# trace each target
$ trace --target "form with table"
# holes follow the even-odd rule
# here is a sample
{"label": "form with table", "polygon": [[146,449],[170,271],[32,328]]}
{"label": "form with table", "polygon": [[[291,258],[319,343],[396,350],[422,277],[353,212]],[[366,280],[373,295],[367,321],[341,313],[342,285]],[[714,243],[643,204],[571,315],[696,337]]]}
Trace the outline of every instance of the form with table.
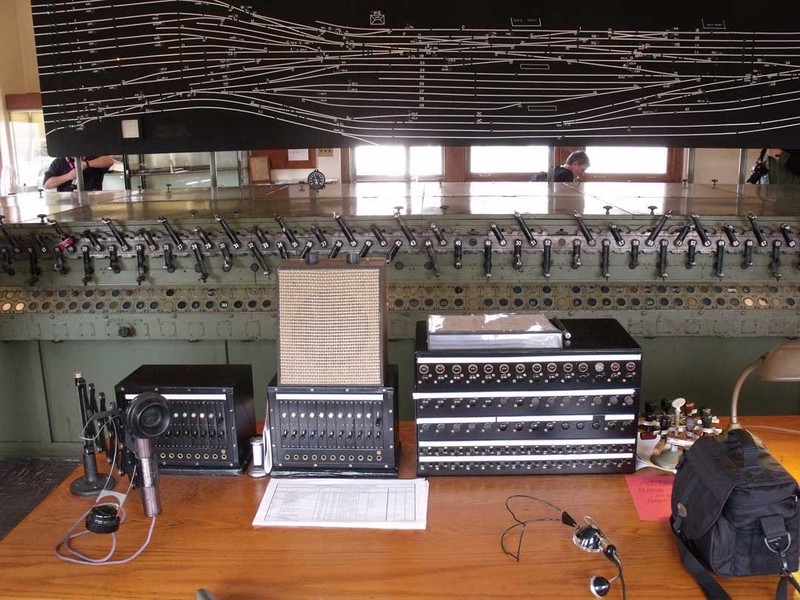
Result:
{"label": "form with table", "polygon": [[[252,522],[270,478],[161,476],[162,509],[149,547],[131,563],[117,566],[88,566],[65,563],[55,556],[54,546],[92,501],[69,494],[70,477],[0,543],[0,598],[143,598],[192,599],[200,588],[210,591],[217,600],[312,598],[590,598],[589,581],[594,574],[612,578],[617,569],[600,555],[581,552],[572,544],[572,530],[557,522],[533,523],[527,527],[519,563],[502,552],[499,537],[513,522],[504,502],[513,494],[529,494],[554,503],[579,519],[590,515],[617,547],[622,561],[629,598],[704,598],[692,577],[683,569],[667,521],[640,521],[624,475],[580,475],[430,477],[426,530],[397,530],[253,527]],[[763,439],[770,451],[795,477],[800,477],[800,416],[744,417],[741,423]],[[148,520],[143,516],[138,496],[132,495],[128,502],[128,518],[118,533],[121,557],[139,548],[147,532]],[[777,577],[724,579],[723,584],[735,599],[773,598]],[[415,478],[413,423],[401,422],[400,478]],[[105,536],[93,535],[75,545],[101,554],[109,542]],[[607,598],[621,598],[620,586],[615,582]]]}

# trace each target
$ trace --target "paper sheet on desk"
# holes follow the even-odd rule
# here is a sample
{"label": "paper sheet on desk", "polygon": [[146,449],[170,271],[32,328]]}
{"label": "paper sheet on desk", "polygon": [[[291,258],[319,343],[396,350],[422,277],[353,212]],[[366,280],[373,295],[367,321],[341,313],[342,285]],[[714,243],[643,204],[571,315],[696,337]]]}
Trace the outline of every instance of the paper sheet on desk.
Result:
{"label": "paper sheet on desk", "polygon": [[268,485],[253,522],[254,526],[321,527],[399,529],[425,529],[427,516],[428,482],[424,479],[402,480],[381,480],[377,479],[347,480],[322,478],[318,479],[279,479],[273,478]]}

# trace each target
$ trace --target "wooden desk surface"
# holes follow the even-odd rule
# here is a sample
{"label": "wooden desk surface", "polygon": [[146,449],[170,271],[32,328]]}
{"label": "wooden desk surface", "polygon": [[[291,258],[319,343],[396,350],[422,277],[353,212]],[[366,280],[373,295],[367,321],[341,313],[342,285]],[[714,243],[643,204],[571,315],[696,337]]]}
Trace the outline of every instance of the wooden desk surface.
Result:
{"label": "wooden desk surface", "polygon": [[[161,480],[162,510],[150,546],[130,564],[115,566],[84,566],[63,562],[54,555],[54,546],[92,501],[69,495],[69,478],[0,543],[0,598],[137,598],[194,599],[197,588],[206,588],[220,600],[323,598],[483,598],[592,598],[587,588],[592,575],[614,576],[616,569],[603,557],[582,552],[572,545],[570,528],[551,522],[529,525],[520,563],[501,553],[499,538],[512,521],[503,504],[511,494],[531,494],[555,503],[577,518],[590,514],[619,549],[630,598],[703,598],[698,587],[683,569],[667,522],[639,522],[623,475],[566,475],[556,476],[431,477],[427,530],[419,531],[254,528],[250,525],[267,485],[267,479],[216,477],[163,476]],[[756,427],[766,424],[800,430],[800,416],[742,419],[743,424],[763,439],[774,456],[796,476],[800,478],[800,437]],[[139,547],[148,529],[137,493],[128,500],[129,517],[118,535],[122,557]],[[734,599],[773,598],[777,577],[726,579],[723,583]],[[414,478],[413,423],[402,423],[401,477]],[[108,537],[93,535],[77,547],[107,548]],[[607,598],[621,598],[620,587],[616,583]]]}

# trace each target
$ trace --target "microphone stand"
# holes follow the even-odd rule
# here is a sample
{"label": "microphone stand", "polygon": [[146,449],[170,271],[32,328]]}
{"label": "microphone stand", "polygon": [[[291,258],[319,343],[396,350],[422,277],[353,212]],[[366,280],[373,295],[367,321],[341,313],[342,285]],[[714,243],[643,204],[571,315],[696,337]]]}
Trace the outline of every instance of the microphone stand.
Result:
{"label": "microphone stand", "polygon": [[85,497],[97,495],[103,489],[113,489],[115,481],[112,475],[100,475],[97,470],[96,449],[95,440],[98,434],[96,423],[92,418],[97,411],[94,395],[94,386],[92,386],[92,400],[87,394],[87,389],[85,380],[80,373],[75,373],[75,383],[78,393],[82,425],[82,436],[84,440],[83,459],[84,475],[74,480],[70,485],[70,492],[75,495]]}

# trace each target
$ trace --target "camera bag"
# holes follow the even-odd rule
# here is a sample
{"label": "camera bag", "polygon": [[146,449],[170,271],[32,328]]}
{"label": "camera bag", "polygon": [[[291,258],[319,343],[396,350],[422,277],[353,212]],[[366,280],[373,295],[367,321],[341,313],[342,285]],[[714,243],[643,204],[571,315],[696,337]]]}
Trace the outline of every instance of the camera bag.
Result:
{"label": "camera bag", "polygon": [[671,499],[671,523],[683,564],[703,589],[707,598],[715,600],[730,600],[729,596],[707,570],[726,577],[779,574],[775,599],[785,599],[789,583],[800,592],[800,586],[791,574],[800,568],[800,518],[798,514],[799,487],[794,477],[744,429],[734,429],[723,435],[701,437],[684,453],[677,467]]}

